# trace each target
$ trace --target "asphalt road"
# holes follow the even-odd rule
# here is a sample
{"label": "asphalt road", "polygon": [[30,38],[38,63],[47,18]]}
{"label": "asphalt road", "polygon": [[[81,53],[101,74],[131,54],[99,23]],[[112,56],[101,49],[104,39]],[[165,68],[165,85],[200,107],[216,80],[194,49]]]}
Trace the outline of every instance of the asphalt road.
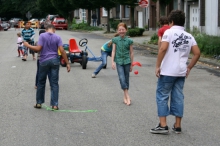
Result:
{"label": "asphalt road", "polygon": [[[182,134],[177,135],[171,132],[167,135],[160,135],[150,134],[149,130],[158,124],[158,119],[156,109],[155,94],[157,79],[154,72],[156,57],[145,50],[135,49],[135,61],[139,61],[144,66],[140,67],[135,66],[134,69],[139,71],[138,76],[131,72],[130,83],[130,94],[132,101],[132,106],[127,106],[123,104],[123,93],[120,88],[117,72],[110,67],[110,58],[108,58],[108,64],[107,69],[102,70],[95,79],[90,77],[93,72],[100,63],[98,62],[89,62],[86,70],[83,70],[79,64],[71,64],[71,72],[67,73],[66,68],[60,67],[60,93],[59,106],[61,110],[57,112],[50,111],[48,107],[50,99],[50,88],[48,82],[46,89],[46,99],[45,108],[39,109],[33,108],[36,92],[34,88],[34,84],[36,71],[36,62],[29,56],[27,62],[22,62],[21,58],[16,57],[17,53],[16,41],[17,39],[16,34],[19,30],[10,29],[9,31],[5,31],[0,32],[0,123],[0,146],[163,146],[167,145],[172,146],[215,146],[220,145],[220,132],[219,128],[220,118],[219,114],[220,110],[220,75],[219,71],[199,64],[192,70],[190,75],[185,84],[185,111],[182,123]],[[59,30],[55,32],[62,37],[63,43],[68,43],[69,38],[74,38],[78,41],[85,37],[89,40],[88,45],[98,57],[100,54],[100,46],[109,39],[90,33],[85,33],[65,31]],[[174,117],[168,116],[168,126],[171,128],[174,122]],[[37,35],[39,30],[36,30]]]}

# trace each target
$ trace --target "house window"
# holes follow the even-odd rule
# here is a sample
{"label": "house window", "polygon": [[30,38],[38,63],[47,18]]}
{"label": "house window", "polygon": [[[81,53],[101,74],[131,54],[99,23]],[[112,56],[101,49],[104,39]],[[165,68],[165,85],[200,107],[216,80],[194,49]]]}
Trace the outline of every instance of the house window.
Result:
{"label": "house window", "polygon": [[120,5],[117,5],[116,8],[116,19],[120,19]]}
{"label": "house window", "polygon": [[108,16],[107,13],[106,9],[103,7],[102,10],[102,16]]}
{"label": "house window", "polygon": [[126,4],[124,10],[125,18],[129,18],[130,14],[130,7],[127,5]]}
{"label": "house window", "polygon": [[176,10],[178,9],[178,0],[173,0],[173,9]]}
{"label": "house window", "polygon": [[79,16],[79,9],[74,11],[74,16],[75,18],[79,18],[80,14]]}

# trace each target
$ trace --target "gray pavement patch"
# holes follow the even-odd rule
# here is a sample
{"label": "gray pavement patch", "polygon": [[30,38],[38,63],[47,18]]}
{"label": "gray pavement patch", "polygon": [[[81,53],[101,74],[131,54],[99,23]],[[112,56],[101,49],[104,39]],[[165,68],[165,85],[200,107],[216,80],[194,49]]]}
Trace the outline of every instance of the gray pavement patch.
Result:
{"label": "gray pavement patch", "polygon": [[211,74],[209,75],[213,75],[219,77],[220,77],[220,71],[218,70],[216,70],[204,67],[196,67],[197,69],[201,69],[205,70]]}
{"label": "gray pavement patch", "polygon": [[47,110],[50,111],[59,112],[63,112],[76,113],[88,113],[97,112],[97,110],[54,110],[51,108],[43,104],[42,107]]}

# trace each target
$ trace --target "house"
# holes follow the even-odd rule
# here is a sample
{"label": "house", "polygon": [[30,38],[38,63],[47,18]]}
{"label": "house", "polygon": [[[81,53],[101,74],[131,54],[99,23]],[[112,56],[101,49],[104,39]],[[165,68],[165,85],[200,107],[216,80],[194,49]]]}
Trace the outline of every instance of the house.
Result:
{"label": "house", "polygon": [[211,35],[220,36],[220,1],[218,0],[174,0],[169,4],[164,6],[158,1],[155,3],[151,0],[149,5],[150,11],[150,17],[149,28],[155,30],[156,27],[157,29],[157,23],[159,20],[160,16],[168,16],[171,11],[177,9],[184,11],[186,16],[185,27],[186,29],[190,29],[191,30],[196,29],[203,33],[205,33]]}
{"label": "house", "polygon": [[[159,28],[158,24],[160,16],[168,16],[171,11],[177,9],[184,11],[186,15],[185,28],[191,30],[196,29],[203,33],[211,35],[220,36],[220,0],[172,0],[172,2],[167,5],[165,5],[158,0],[157,2],[153,2],[152,0],[148,0],[150,5],[146,8],[142,8],[138,6],[135,7],[134,18],[136,27],[143,28],[147,25],[150,30],[156,30]],[[130,21],[130,7],[126,5],[118,5],[110,10],[110,18],[123,22],[130,26],[131,22]],[[107,13],[104,8],[100,8],[95,10],[98,17],[97,24],[105,27],[107,23]],[[79,17],[79,21],[86,20],[86,10],[80,9],[79,10],[75,10],[74,15]]]}
{"label": "house", "polygon": [[[131,22],[130,21],[130,7],[127,5],[117,5],[117,6],[111,9],[110,14],[110,18],[113,18],[114,20],[118,20],[125,23],[130,27]],[[142,8],[136,5],[134,15],[135,25],[136,27],[143,28],[147,25],[148,27],[149,19],[149,8]],[[106,12],[105,8],[100,8],[100,23],[102,26],[106,26],[107,22],[107,10]]]}

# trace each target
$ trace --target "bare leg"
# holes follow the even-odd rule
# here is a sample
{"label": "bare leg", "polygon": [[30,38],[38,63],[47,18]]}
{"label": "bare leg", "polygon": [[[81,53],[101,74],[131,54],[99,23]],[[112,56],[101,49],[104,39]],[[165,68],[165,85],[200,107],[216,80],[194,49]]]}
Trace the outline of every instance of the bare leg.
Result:
{"label": "bare leg", "polygon": [[159,117],[160,122],[160,126],[163,127],[167,126],[166,117]]}
{"label": "bare leg", "polygon": [[33,60],[37,59],[35,57],[35,53],[33,53],[32,56],[33,56]]}
{"label": "bare leg", "polygon": [[126,88],[124,91],[124,95],[126,99],[127,103],[126,101],[126,104],[129,105],[131,104],[131,100],[129,94],[128,95],[128,90]]}
{"label": "bare leg", "polygon": [[125,96],[124,97],[124,103],[127,104],[127,100]]}
{"label": "bare leg", "polygon": [[180,127],[181,127],[181,119],[183,118],[179,117],[175,117],[176,121],[175,126],[174,124],[175,128]]}
{"label": "bare leg", "polygon": [[25,55],[24,54],[23,59],[27,59],[27,55]]}

